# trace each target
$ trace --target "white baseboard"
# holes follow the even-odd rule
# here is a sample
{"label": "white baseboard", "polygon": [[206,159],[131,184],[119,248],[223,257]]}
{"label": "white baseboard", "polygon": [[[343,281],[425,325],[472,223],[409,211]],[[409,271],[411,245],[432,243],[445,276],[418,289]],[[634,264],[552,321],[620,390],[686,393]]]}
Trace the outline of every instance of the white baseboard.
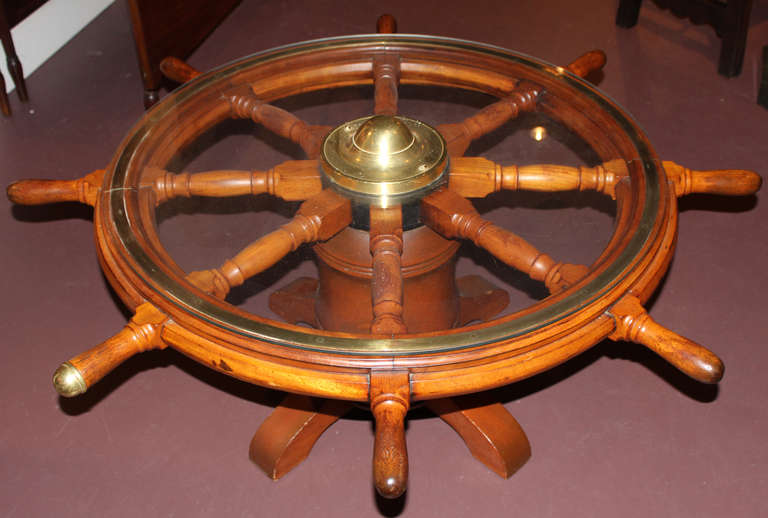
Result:
{"label": "white baseboard", "polygon": [[[11,30],[15,48],[21,62],[25,78],[30,75],[107,7],[112,4],[114,0],[50,0]],[[0,70],[5,78],[6,88],[9,92],[16,89],[6,67],[6,59],[5,54],[0,46]]]}

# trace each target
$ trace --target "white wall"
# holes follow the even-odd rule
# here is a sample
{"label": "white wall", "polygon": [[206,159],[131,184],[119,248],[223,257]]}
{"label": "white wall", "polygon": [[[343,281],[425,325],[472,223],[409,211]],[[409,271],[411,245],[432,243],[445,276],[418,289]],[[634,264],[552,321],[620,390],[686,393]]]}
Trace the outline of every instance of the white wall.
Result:
{"label": "white wall", "polygon": [[[11,32],[17,54],[21,62],[25,77],[29,76],[34,71],[115,0],[50,0],[15,27]],[[6,87],[9,92],[16,89],[6,67],[6,59],[5,54],[0,46],[0,68],[6,83]]]}

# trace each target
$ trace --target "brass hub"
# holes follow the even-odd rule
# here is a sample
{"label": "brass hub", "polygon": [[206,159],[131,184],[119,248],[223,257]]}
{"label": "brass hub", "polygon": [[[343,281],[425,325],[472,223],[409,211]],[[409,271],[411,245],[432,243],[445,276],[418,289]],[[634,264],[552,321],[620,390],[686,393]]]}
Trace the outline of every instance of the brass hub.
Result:
{"label": "brass hub", "polygon": [[348,122],[334,129],[323,142],[321,154],[322,169],[331,186],[365,205],[387,206],[407,202],[425,195],[444,183],[447,169],[447,158],[445,141],[437,130],[422,122],[401,116],[375,115]]}

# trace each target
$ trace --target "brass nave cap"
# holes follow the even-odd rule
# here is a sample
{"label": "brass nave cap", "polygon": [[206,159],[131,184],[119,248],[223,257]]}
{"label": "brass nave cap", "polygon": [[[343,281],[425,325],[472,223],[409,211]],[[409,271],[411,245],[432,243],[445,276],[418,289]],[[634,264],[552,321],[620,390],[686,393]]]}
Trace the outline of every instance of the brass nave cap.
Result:
{"label": "brass nave cap", "polygon": [[324,140],[322,148],[322,163],[324,172],[332,184],[353,195],[358,194],[363,199],[379,204],[396,203],[433,185],[438,185],[446,169],[446,146],[443,138],[435,129],[420,121],[400,116],[376,115],[347,122],[333,130]]}

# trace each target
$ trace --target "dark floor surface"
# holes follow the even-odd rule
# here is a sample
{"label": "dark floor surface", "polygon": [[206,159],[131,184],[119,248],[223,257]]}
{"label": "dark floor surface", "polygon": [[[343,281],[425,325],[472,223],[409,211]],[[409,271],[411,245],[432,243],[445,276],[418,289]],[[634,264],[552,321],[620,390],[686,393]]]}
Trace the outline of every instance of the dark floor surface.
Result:
{"label": "dark floor surface", "polygon": [[[247,460],[251,434],[279,400],[279,394],[220,376],[170,350],[131,359],[80,399],[60,400],[50,386],[50,374],[59,362],[106,338],[125,324],[125,314],[100,274],[94,250],[90,209],[75,206],[16,208],[0,199],[2,285],[0,346],[0,516],[338,516],[723,517],[765,517],[768,488],[768,323],[765,290],[768,285],[768,210],[764,190],[755,197],[731,200],[699,195],[681,201],[679,244],[671,270],[650,310],[655,319],[717,351],[728,368],[718,388],[698,385],[637,346],[606,342],[557,369],[496,392],[532,439],[533,458],[514,478],[502,480],[472,458],[453,431],[437,419],[417,414],[406,429],[411,465],[410,488],[404,501],[386,502],[376,499],[370,481],[372,425],[364,413],[339,421],[319,440],[309,459],[279,482],[272,482]],[[615,2],[411,2],[245,1],[188,60],[203,71],[250,52],[305,39],[369,32],[383,8],[398,17],[400,32],[433,34],[484,41],[564,64],[589,48],[603,48],[610,57],[599,86],[633,114],[661,156],[699,169],[746,168],[768,175],[768,111],[756,105],[760,50],[768,41],[768,2],[755,1],[743,73],[730,80],[715,74],[720,41],[709,27],[693,25],[645,2],[638,26],[630,30],[614,27]],[[4,185],[18,178],[72,178],[104,166],[129,128],[142,114],[140,83],[126,9],[120,2],[108,9],[28,79],[31,103],[23,107],[12,95],[14,116],[0,121],[0,178]]]}

